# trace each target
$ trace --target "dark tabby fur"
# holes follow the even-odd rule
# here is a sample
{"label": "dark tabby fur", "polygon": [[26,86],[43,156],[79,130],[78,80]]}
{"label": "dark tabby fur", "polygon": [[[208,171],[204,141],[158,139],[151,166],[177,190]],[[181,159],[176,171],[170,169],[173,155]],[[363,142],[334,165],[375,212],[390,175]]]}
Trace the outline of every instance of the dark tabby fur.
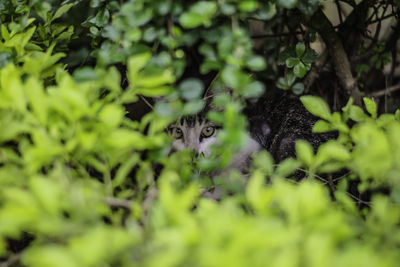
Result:
{"label": "dark tabby fur", "polygon": [[249,121],[250,127],[250,133],[255,140],[260,143],[262,147],[269,151],[277,162],[289,157],[295,157],[295,144],[296,140],[304,140],[309,142],[316,150],[319,145],[328,140],[335,137],[335,133],[319,134],[312,133],[313,126],[318,119],[307,111],[297,97],[289,96],[279,93],[271,93],[259,99],[257,103],[248,107],[245,111]]}

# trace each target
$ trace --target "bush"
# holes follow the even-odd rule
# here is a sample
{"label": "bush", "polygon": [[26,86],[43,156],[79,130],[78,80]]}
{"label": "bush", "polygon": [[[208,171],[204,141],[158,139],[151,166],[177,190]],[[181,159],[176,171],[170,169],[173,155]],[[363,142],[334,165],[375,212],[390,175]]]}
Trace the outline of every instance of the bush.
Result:
{"label": "bush", "polygon": [[[382,71],[396,45],[382,46],[381,39],[369,43],[358,34],[358,47],[353,47],[333,33],[350,37],[354,25],[361,21],[365,31],[370,21],[380,24],[383,19],[398,16],[398,2],[344,1],[353,5],[353,12],[332,32],[333,27],[322,11],[320,1],[176,1],[18,1],[0,3],[1,36],[0,52],[0,256],[6,266],[351,266],[396,266],[400,259],[400,178],[400,113],[380,114],[378,105],[370,98],[361,98],[360,89],[379,96],[380,91],[370,87],[369,76]],[[295,94],[316,93],[325,76],[324,70],[314,74],[322,60],[311,47],[319,34],[326,43],[331,65],[337,68],[338,59],[346,61],[342,69],[329,72],[333,87],[319,95],[328,98],[334,94],[343,99],[351,99],[340,110],[317,96],[303,95],[300,99],[309,112],[321,119],[314,125],[313,132],[337,131],[338,137],[322,144],[316,152],[305,140],[296,142],[296,159],[290,158],[276,164],[267,150],[255,155],[248,176],[237,172],[211,179],[210,171],[228,165],[232,156],[248,138],[246,117],[241,114],[244,106],[275,86]],[[200,112],[204,106],[203,94],[210,90],[218,94],[213,103],[219,111],[209,112],[209,118],[222,124],[221,145],[211,157],[194,161],[187,150],[169,154],[171,140],[164,129],[179,117]],[[156,103],[152,111],[143,116],[140,106],[125,106],[159,96],[167,100]],[[257,46],[253,32],[259,27],[255,21],[263,21],[262,29],[275,39]],[[215,186],[223,190],[220,202],[202,197],[203,191]],[[308,177],[299,182],[289,179],[297,169],[302,169]],[[333,50],[327,39],[342,45]],[[347,188],[355,185],[362,196]],[[231,87],[231,94],[224,94],[224,87]],[[372,17],[360,16],[372,10]],[[366,199],[363,191],[373,196]],[[393,71],[391,79],[397,81]]]}

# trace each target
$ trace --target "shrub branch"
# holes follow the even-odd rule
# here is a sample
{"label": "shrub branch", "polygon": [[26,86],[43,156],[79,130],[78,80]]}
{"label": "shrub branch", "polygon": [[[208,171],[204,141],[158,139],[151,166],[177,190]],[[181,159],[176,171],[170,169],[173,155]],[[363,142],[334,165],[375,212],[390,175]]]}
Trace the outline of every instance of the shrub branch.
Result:
{"label": "shrub branch", "polygon": [[312,17],[302,16],[302,20],[304,24],[316,30],[322,37],[325,43],[329,53],[331,57],[335,72],[341,86],[347,95],[353,97],[354,101],[357,105],[361,105],[361,95],[356,82],[352,74],[351,69],[350,62],[348,57],[345,51],[342,43],[333,26],[329,20],[321,10],[317,10]]}

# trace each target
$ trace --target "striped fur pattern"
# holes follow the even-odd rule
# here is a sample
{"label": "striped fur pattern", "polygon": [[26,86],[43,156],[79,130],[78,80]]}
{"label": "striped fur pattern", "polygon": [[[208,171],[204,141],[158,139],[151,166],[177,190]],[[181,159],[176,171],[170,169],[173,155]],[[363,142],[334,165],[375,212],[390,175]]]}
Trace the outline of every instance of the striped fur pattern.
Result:
{"label": "striped fur pattern", "polygon": [[[206,157],[210,156],[211,152],[211,146],[217,144],[218,144],[217,133],[221,127],[207,120],[202,112],[200,114],[184,117],[179,120],[175,123],[169,126],[168,131],[173,139],[172,146],[172,151],[187,149],[193,150],[198,155],[203,155]],[[249,160],[252,153],[258,151],[261,147],[259,143],[250,137],[249,143],[244,148],[234,155],[231,163],[228,167],[228,169],[235,169],[242,172],[246,172],[249,164]]]}
{"label": "striped fur pattern", "polygon": [[218,130],[220,127],[210,122],[205,118],[203,114],[196,114],[198,115],[187,116],[182,118],[178,121],[168,127],[168,131],[173,139],[172,146],[172,150],[175,151],[186,149],[190,149],[194,151],[199,155],[202,154],[207,157],[211,154],[210,147],[211,145],[216,143],[217,141],[216,135]]}

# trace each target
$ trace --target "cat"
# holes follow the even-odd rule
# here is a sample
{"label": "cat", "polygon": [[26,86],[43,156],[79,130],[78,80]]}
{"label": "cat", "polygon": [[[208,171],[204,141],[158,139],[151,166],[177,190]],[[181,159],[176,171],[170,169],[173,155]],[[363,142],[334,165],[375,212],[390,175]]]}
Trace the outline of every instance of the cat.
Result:
{"label": "cat", "polygon": [[[330,133],[318,134],[312,133],[313,126],[318,119],[306,110],[298,98],[279,91],[272,91],[265,94],[261,97],[253,104],[248,103],[247,107],[243,111],[249,122],[248,132],[250,137],[249,141],[240,151],[236,153],[227,169],[235,169],[243,173],[247,172],[252,154],[262,149],[266,149],[273,157],[277,163],[289,157],[296,157],[295,146],[295,142],[300,139],[307,141],[317,150],[319,145],[331,139],[336,137],[336,133]],[[207,110],[204,110],[198,114],[182,118],[168,127],[168,132],[172,138],[172,151],[186,149],[190,149],[194,151],[196,155],[208,157],[211,153],[211,146],[219,143],[216,136],[220,126],[214,124],[206,119]],[[299,172],[294,175],[296,179],[300,179],[305,175]]]}
{"label": "cat", "polygon": [[[171,152],[186,149],[193,150],[196,156],[200,156],[209,157],[211,154],[211,147],[218,144],[217,132],[222,128],[206,119],[206,111],[204,111],[195,115],[183,117],[175,123],[171,124],[168,128],[168,132],[172,138],[172,143]],[[260,145],[255,139],[250,138],[244,148],[243,148],[234,155],[230,165],[225,170],[235,169],[243,173],[245,173],[248,167],[251,154],[261,149]]]}

